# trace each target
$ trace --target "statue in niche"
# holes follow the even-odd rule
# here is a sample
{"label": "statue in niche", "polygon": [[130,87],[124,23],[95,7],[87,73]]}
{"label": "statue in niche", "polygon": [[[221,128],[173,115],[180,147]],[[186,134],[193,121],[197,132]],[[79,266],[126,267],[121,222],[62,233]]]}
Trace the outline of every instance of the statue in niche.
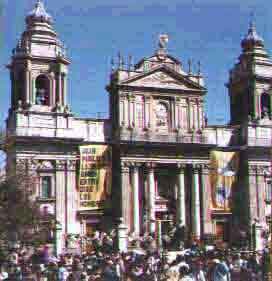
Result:
{"label": "statue in niche", "polygon": [[166,105],[162,103],[158,103],[155,110],[156,120],[156,125],[159,127],[167,127],[168,123],[168,113]]}

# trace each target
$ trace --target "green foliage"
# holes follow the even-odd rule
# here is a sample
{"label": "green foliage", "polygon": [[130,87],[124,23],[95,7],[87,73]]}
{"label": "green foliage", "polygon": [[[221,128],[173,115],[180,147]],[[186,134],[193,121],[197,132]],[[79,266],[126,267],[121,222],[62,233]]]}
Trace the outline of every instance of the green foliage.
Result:
{"label": "green foliage", "polygon": [[25,244],[39,244],[43,242],[40,233],[42,229],[41,226],[41,218],[38,204],[33,200],[31,198],[28,186],[32,183],[28,178],[22,175],[7,177],[0,184],[0,240],[8,243],[12,241],[19,241]]}

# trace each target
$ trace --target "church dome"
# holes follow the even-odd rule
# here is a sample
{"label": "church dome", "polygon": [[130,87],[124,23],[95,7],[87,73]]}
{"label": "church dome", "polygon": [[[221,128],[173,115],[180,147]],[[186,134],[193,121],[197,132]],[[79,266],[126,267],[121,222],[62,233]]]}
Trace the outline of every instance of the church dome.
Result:
{"label": "church dome", "polygon": [[242,41],[241,45],[243,49],[248,49],[252,47],[259,46],[263,47],[264,45],[264,41],[258,34],[256,30],[256,26],[255,26],[254,22],[251,22],[248,30],[248,34],[246,36]]}
{"label": "church dome", "polygon": [[35,8],[27,15],[26,19],[26,23],[29,24],[30,24],[34,22],[44,22],[50,24],[54,23],[53,22],[53,20],[51,16],[46,12],[43,2],[40,0],[38,0],[36,4],[35,3]]}

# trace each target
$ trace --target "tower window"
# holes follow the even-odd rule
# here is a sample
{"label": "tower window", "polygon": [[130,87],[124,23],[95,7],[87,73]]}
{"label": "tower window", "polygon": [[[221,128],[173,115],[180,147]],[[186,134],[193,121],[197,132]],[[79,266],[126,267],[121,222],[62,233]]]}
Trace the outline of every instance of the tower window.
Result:
{"label": "tower window", "polygon": [[41,198],[51,198],[52,194],[52,181],[50,176],[42,176],[41,179]]}
{"label": "tower window", "polygon": [[36,91],[36,98],[35,103],[38,105],[45,105],[49,106],[49,100],[50,86],[50,82],[48,78],[44,75],[39,75],[41,76],[38,76],[35,83]]}
{"label": "tower window", "polygon": [[261,115],[262,117],[266,117],[270,115],[271,114],[270,101],[269,103],[270,97],[267,93],[263,93],[261,96]]}

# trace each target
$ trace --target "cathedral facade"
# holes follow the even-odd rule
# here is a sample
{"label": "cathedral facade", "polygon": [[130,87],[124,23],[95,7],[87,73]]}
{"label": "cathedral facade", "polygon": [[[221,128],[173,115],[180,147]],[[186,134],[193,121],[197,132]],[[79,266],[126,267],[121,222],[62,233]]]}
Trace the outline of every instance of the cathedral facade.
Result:
{"label": "cathedral facade", "polygon": [[8,170],[22,168],[35,178],[34,196],[40,205],[41,212],[50,213],[59,224],[58,245],[59,252],[65,248],[66,238],[70,235],[86,235],[98,228],[114,227],[118,219],[122,218],[128,232],[137,236],[146,232],[157,233],[158,222],[173,220],[177,226],[185,226],[192,239],[202,240],[211,235],[226,241],[235,240],[234,228],[250,233],[254,222],[265,230],[270,214],[271,185],[272,89],[272,62],[264,47],[264,41],[257,33],[253,22],[241,44],[242,50],[237,62],[231,70],[227,86],[229,93],[231,114],[230,123],[223,126],[212,126],[207,124],[204,109],[204,100],[207,91],[201,71],[193,74],[190,68],[186,72],[181,61],[167,53],[167,35],[160,35],[158,48],[154,54],[133,65],[129,62],[125,65],[121,56],[112,70],[110,82],[107,86],[110,108],[109,119],[95,119],[75,117],[67,103],[67,80],[70,61],[61,42],[53,28],[51,16],[47,13],[42,2],[38,1],[34,9],[26,16],[26,28],[12,54],[11,61],[8,66],[11,82],[11,104],[7,121],[7,138],[10,144],[6,147]]}

